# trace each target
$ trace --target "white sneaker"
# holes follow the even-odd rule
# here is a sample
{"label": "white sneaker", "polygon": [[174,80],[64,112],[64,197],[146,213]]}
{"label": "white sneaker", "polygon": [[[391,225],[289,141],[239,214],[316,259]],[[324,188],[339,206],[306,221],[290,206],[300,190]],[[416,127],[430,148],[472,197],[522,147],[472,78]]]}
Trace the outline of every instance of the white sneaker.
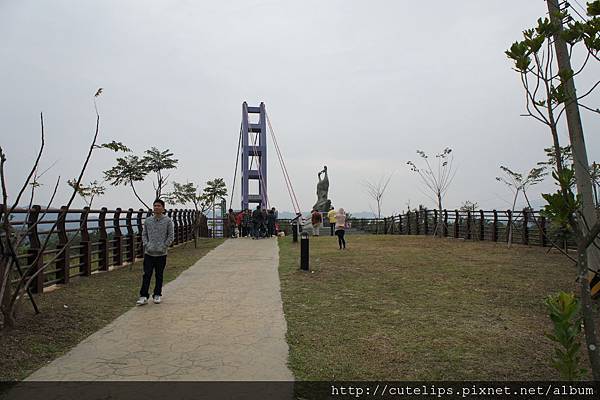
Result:
{"label": "white sneaker", "polygon": [[140,297],[136,303],[137,306],[148,304],[148,298],[143,296],[141,297]]}
{"label": "white sneaker", "polygon": [[153,297],[153,301],[156,305],[157,304],[161,303],[161,296],[157,295],[154,295]]}

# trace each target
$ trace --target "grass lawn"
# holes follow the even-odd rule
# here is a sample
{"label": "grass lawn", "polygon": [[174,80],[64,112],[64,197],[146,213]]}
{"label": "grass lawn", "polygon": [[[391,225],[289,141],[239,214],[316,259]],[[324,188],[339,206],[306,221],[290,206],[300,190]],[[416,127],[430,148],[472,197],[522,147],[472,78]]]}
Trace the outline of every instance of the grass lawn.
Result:
{"label": "grass lawn", "polygon": [[[549,294],[560,290],[571,291],[575,289],[575,270],[564,256],[552,253],[545,255],[546,249],[516,245],[507,250],[506,244],[411,236],[352,235],[347,238],[348,250],[339,251],[336,238],[324,236],[310,239],[310,274],[299,270],[299,244],[293,244],[291,238],[280,238],[280,274],[290,350],[290,366],[298,380],[559,380],[559,375],[549,364],[554,345],[543,334],[551,331],[552,326],[542,301]],[[582,363],[587,368],[587,355]]]}
{"label": "grass lawn", "polygon": [[[105,326],[119,316],[134,307],[139,295],[142,273],[142,260],[128,266],[105,273],[95,274],[90,277],[74,279],[63,288],[35,297],[42,313],[35,315],[27,298],[23,303],[23,309],[18,319],[18,324],[15,329],[0,331],[0,380],[21,380],[37,369],[65,353],[85,338]],[[174,279],[208,252],[223,242],[223,239],[198,239],[198,249],[191,242],[170,250],[164,276],[164,284]],[[155,285],[153,276],[151,288]]]}

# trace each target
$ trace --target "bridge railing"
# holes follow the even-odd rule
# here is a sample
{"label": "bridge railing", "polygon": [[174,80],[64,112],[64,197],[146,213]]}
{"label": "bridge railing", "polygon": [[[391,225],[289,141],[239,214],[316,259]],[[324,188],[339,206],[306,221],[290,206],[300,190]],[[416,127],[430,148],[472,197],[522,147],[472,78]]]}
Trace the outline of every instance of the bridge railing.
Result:
{"label": "bridge railing", "polygon": [[[33,292],[42,293],[44,288],[56,284],[67,284],[72,277],[87,276],[99,271],[107,271],[143,258],[142,231],[144,219],[153,213],[149,210],[120,209],[110,210],[106,208],[92,209],[42,208],[38,204],[28,208],[16,208],[11,214],[11,235],[22,234],[25,238],[22,244],[16,251],[22,270],[26,272],[34,263],[33,273],[63,250],[62,252],[42,273],[38,274],[32,286]],[[209,232],[206,217],[194,210],[182,209],[170,209],[165,212],[174,222],[174,239],[173,246],[192,241],[195,217],[199,218],[198,237],[209,237]],[[5,212],[4,206],[0,204],[0,216]],[[0,228],[0,235],[7,235]],[[43,246],[47,239],[49,245]]]}

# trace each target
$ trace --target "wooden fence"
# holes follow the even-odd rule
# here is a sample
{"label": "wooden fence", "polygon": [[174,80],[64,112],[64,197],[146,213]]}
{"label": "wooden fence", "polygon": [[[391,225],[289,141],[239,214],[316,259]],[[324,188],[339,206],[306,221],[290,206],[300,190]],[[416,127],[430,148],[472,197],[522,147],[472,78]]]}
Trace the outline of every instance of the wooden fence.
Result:
{"label": "wooden fence", "polygon": [[[36,271],[63,249],[62,253],[41,273],[36,278],[31,288],[33,292],[42,293],[45,287],[55,284],[67,284],[71,278],[79,276],[89,276],[96,271],[107,271],[114,267],[130,263],[143,256],[142,234],[143,220],[152,214],[151,210],[115,209],[69,209],[65,207],[44,209],[37,205],[30,208],[17,208],[11,214],[11,227],[15,233],[19,231],[27,235],[24,244],[18,250],[18,256],[23,272],[35,263],[35,267],[31,270]],[[168,209],[166,213],[174,222],[174,242],[172,246],[193,240],[193,227],[196,210]],[[208,238],[209,232],[206,217],[199,213],[200,222],[198,236]],[[50,234],[48,245],[42,252],[42,246]],[[5,212],[4,206],[0,204],[0,215]],[[51,232],[52,227],[56,222],[56,228]]]}
{"label": "wooden fence", "polygon": [[[501,211],[496,210],[488,211],[480,210],[474,211],[442,210],[441,219],[443,236],[470,240],[482,240],[500,242],[508,242],[509,223],[513,225],[512,242],[521,244],[548,247],[554,243],[564,249],[575,249],[576,245],[571,235],[554,226],[538,211],[525,209],[513,212],[509,210]],[[348,221],[353,231],[375,234],[404,235],[433,235],[438,221],[438,210],[427,210],[423,209],[380,219],[374,218],[350,218]],[[281,227],[287,234],[291,233],[290,220],[278,220]]]}
{"label": "wooden fence", "polygon": [[[508,242],[509,227],[512,223],[512,242],[526,245],[549,246],[553,243],[565,249],[576,249],[572,235],[551,224],[540,212],[525,209],[513,212],[511,210],[499,211],[495,210],[489,211],[480,210],[474,211],[442,210],[441,217],[441,228],[443,236],[471,240],[482,240],[500,242]],[[350,219],[352,228],[375,234],[424,235],[434,235],[438,219],[438,210],[421,210],[379,219]]]}

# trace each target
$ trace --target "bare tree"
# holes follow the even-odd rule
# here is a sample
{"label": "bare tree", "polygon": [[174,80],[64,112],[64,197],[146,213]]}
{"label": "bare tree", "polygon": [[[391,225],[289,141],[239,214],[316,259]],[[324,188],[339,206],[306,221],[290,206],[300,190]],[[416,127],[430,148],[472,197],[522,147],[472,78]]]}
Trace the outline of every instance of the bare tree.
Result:
{"label": "bare tree", "polygon": [[[43,115],[40,113],[41,131],[41,145],[36,159],[29,174],[23,183],[12,205],[8,206],[8,192],[6,187],[5,166],[8,158],[0,146],[0,182],[2,190],[2,213],[0,219],[0,307],[2,318],[0,328],[13,327],[16,321],[19,302],[27,295],[31,301],[35,311],[39,312],[30,290],[31,283],[58,258],[79,233],[81,226],[68,242],[66,246],[59,249],[50,259],[38,261],[49,243],[50,238],[56,229],[59,220],[55,221],[47,233],[44,241],[38,250],[36,259],[32,261],[29,267],[24,271],[17,254],[23,241],[32,230],[36,228],[37,224],[18,230],[13,229],[11,222],[14,216],[14,212],[27,188],[31,185],[31,195],[29,203],[28,216],[35,196],[35,189],[40,185],[37,179],[43,174],[38,174],[39,162],[45,146],[45,139]],[[97,108],[96,99],[103,91],[99,88],[94,97],[94,106],[96,110],[96,126],[91,145],[81,168],[78,176],[71,186],[73,188],[70,198],[64,207],[69,208],[81,187],[81,182],[94,150],[98,148],[109,148],[114,150],[114,142],[101,145],[96,144],[99,132],[100,117]],[[60,176],[55,185],[49,202],[38,221],[43,219],[55,197],[60,181]],[[13,287],[11,277],[16,270],[19,276],[17,283]]]}
{"label": "bare tree", "polygon": [[[380,220],[381,218],[381,212],[382,200],[386,190],[393,175],[393,173],[386,178],[383,174],[377,182],[373,181],[363,181],[362,184],[365,188],[369,196],[376,202],[377,206],[377,219]],[[376,233],[379,233],[379,222],[376,225]]]}
{"label": "bare tree", "polygon": [[438,234],[441,238],[443,235],[443,220],[441,217],[443,208],[442,201],[457,171],[453,167],[453,157],[451,148],[447,147],[440,153],[435,155],[437,161],[437,165],[432,166],[426,153],[418,149],[417,154],[422,158],[425,164],[426,168],[418,168],[414,162],[408,160],[407,164],[411,167],[411,171],[418,173],[423,183],[430,193],[424,193],[438,206],[438,220],[435,228],[434,235]]}
{"label": "bare tree", "polygon": [[[511,211],[511,215],[514,215],[515,208],[518,197],[521,192],[526,193],[526,191],[529,187],[541,182],[547,174],[545,171],[545,167],[533,168],[530,170],[526,177],[523,177],[523,174],[515,172],[504,166],[500,166],[500,169],[506,173],[507,177],[496,177],[496,180],[505,183],[514,194]],[[513,219],[508,227],[509,230],[508,235],[508,247],[511,248],[513,231],[514,219]]]}

